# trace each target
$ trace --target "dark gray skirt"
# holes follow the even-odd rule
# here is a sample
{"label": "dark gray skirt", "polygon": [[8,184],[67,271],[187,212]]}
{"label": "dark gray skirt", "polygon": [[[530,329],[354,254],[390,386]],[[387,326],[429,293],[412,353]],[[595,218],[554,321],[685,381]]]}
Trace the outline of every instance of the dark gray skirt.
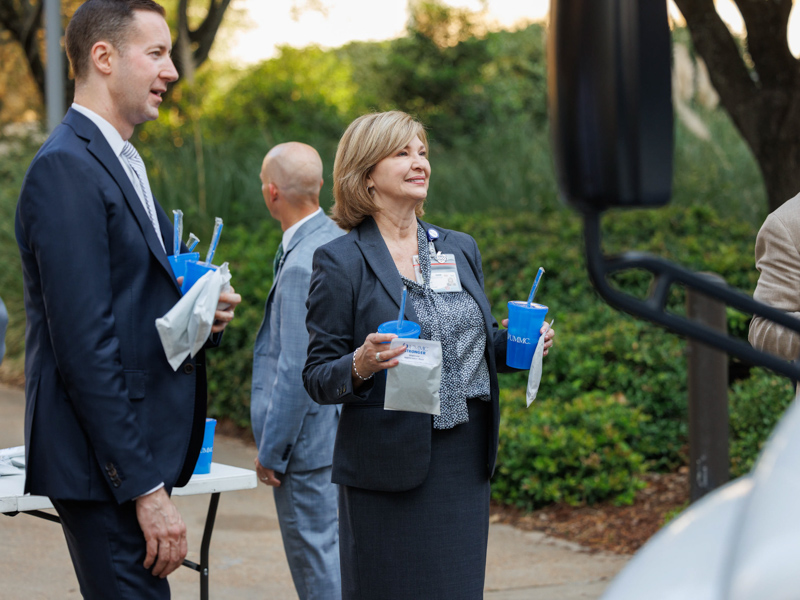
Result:
{"label": "dark gray skirt", "polygon": [[491,419],[491,403],[480,400],[468,400],[469,422],[447,430],[432,430],[431,462],[428,476],[421,486],[406,492],[378,492],[340,485],[340,544],[343,600],[483,599],[489,523],[490,484],[487,466],[488,436]]}

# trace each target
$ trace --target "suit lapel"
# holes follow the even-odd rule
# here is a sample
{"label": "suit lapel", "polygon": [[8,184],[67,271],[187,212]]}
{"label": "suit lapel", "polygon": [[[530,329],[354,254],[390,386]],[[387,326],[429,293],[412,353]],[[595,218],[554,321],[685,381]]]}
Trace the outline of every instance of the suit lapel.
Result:
{"label": "suit lapel", "polygon": [[[320,228],[325,222],[327,218],[324,213],[320,213],[315,216],[306,222],[295,232],[290,241],[289,247],[284,249],[284,253],[282,259],[281,264],[285,263],[290,252],[304,239]],[[269,303],[282,271],[280,266],[278,270],[274,275],[272,285],[268,294],[267,303]]]}
{"label": "suit lapel", "polygon": [[[403,283],[399,273],[388,249],[373,218],[369,216],[358,226],[359,238],[356,242],[365,259],[387,293],[399,310],[402,296]],[[411,301],[406,303],[404,319],[419,323],[418,317]]]}
{"label": "suit lapel", "polygon": [[[150,251],[166,271],[175,278],[165,253],[157,237],[147,213],[128,176],[100,130],[88,118],[74,110],[70,109],[63,120],[80,136],[88,141],[87,149],[108,172],[118,185],[143,234]],[[166,248],[171,252],[172,244],[172,228],[164,212],[154,200],[158,216],[159,223]]]}

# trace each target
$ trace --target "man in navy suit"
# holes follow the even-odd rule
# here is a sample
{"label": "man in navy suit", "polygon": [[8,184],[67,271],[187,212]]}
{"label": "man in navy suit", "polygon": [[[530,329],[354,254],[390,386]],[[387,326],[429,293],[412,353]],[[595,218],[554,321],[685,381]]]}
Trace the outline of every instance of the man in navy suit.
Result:
{"label": "man in navy suit", "polygon": [[[187,552],[185,524],[169,496],[173,487],[187,483],[201,448],[206,405],[206,377],[203,351],[174,370],[169,366],[154,324],[182,297],[166,255],[173,248],[172,229],[167,215],[152,196],[144,165],[129,140],[137,124],[156,118],[167,85],[179,77],[170,57],[171,39],[163,8],[150,0],[88,0],[76,11],[66,31],[67,50],[76,80],[74,105],[34,158],[22,186],[16,217],[16,233],[22,261],[26,312],[26,492],[49,496],[59,515],[84,598],[169,598],[166,576],[180,565]],[[214,344],[242,298],[232,292],[219,297],[231,307],[216,314]]]}
{"label": "man in navy suit", "polygon": [[336,485],[331,482],[332,452],[338,421],[338,407],[316,405],[303,388],[302,371],[307,356],[308,336],[305,325],[306,306],[314,251],[321,245],[344,234],[319,208],[319,194],[322,184],[322,162],[314,147],[290,141],[275,147],[266,155],[261,170],[262,191],[270,215],[282,225],[283,237],[274,261],[275,275],[266,303],[264,319],[255,343],[251,400],[251,420],[258,451],[255,462],[260,481],[272,486],[285,550],[299,600],[338,600],[341,596]]}

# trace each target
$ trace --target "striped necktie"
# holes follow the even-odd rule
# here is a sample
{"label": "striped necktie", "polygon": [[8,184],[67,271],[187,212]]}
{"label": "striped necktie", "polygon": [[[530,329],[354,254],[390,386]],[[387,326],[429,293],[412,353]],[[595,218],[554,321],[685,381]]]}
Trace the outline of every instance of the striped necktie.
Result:
{"label": "striped necktie", "polygon": [[166,251],[159,225],[157,220],[155,207],[144,164],[140,156],[134,146],[126,141],[121,154],[127,161],[139,183],[139,187],[141,192],[141,201],[153,226],[158,239],[162,246]]}

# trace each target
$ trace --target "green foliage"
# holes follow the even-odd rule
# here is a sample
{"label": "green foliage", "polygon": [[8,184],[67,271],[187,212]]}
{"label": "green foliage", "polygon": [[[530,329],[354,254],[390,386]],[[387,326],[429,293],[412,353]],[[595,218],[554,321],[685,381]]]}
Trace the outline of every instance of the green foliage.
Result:
{"label": "green foliage", "polygon": [[711,208],[721,215],[731,216],[735,214],[741,221],[755,225],[762,223],[768,212],[768,205],[762,176],[749,148],[743,141],[728,115],[722,110],[706,110],[698,107],[697,112],[711,133],[711,139],[707,141],[696,137],[676,119],[673,191],[671,205],[688,208],[693,206]]}
{"label": "green foliage", "polygon": [[17,199],[28,164],[38,148],[37,142],[29,138],[11,139],[0,137],[0,146],[5,153],[0,160],[0,263],[3,267],[0,271],[0,294],[9,312],[9,325],[6,334],[6,356],[3,362],[3,369],[13,369],[17,371],[12,373],[13,379],[22,373],[23,364],[25,317],[22,282],[21,263],[15,235],[15,216]]}
{"label": "green foliage", "polygon": [[349,62],[338,60],[335,53],[314,47],[295,49],[285,45],[276,59],[266,61],[242,78],[220,101],[218,105],[209,107],[212,115],[212,129],[219,131],[238,127],[266,129],[273,137],[306,138],[310,135],[317,137],[338,137],[354,115],[358,89]]}
{"label": "green foliage", "polygon": [[550,396],[561,401],[569,401],[574,395],[596,390],[608,394],[615,393],[624,394],[630,405],[642,410],[651,419],[641,424],[636,449],[650,461],[649,468],[661,470],[674,468],[685,461],[682,452],[686,437],[687,394],[686,389],[686,361],[683,351],[684,344],[681,339],[667,333],[652,325],[618,313],[602,305],[595,311],[569,316],[573,324],[566,324],[559,320],[556,325],[564,331],[566,343],[554,353],[544,381]]}
{"label": "green foliage", "polygon": [[[490,132],[499,125],[513,123],[531,124],[540,129],[544,124],[546,116],[543,28],[538,24],[518,32],[495,32],[481,38],[467,35],[461,22],[448,27],[448,16],[444,15],[445,23],[435,27],[413,28],[409,36],[395,41],[390,45],[385,61],[376,66],[377,74],[383,81],[384,93],[380,108],[397,108],[416,116],[431,129],[433,139],[448,146],[467,136],[474,143],[476,138]],[[452,45],[447,37],[443,41],[437,33],[454,30],[459,32],[454,36],[459,42]]]}
{"label": "green foliage", "polygon": [[[510,214],[444,215],[434,222],[472,234],[482,251],[485,288],[498,321],[507,316],[506,301],[526,298],[539,265],[546,268],[536,299],[549,307],[548,319],[556,318],[557,346],[547,359],[540,393],[546,397],[565,402],[589,392],[624,395],[630,404],[651,418],[642,425],[636,448],[647,460],[651,469],[667,470],[685,462],[687,395],[685,341],[655,326],[610,309],[594,292],[585,272],[580,219],[571,212],[557,208],[536,213],[527,211]],[[754,288],[757,276],[751,257],[756,228],[733,219],[722,218],[709,208],[670,208],[653,211],[616,212],[604,220],[605,240],[610,250],[634,249],[651,252],[693,269],[711,269],[747,293]],[[640,273],[632,273],[614,281],[620,289],[637,297],[646,296],[649,280]],[[730,332],[746,339],[747,321],[734,311]],[[669,309],[676,313],[683,312],[685,297],[680,287],[670,296]],[[502,375],[501,382],[505,388],[522,389],[525,375]]]}
{"label": "green foliage", "polygon": [[636,490],[645,486],[636,476],[644,471],[644,458],[634,448],[641,427],[648,419],[640,410],[629,406],[623,396],[608,396],[599,392],[589,393],[565,402],[550,400],[538,402],[526,410],[524,391],[506,391],[501,397],[501,442],[496,470],[492,485],[492,495],[495,500],[529,510],[554,502],[564,502],[574,505],[610,500],[618,504],[632,504]]}
{"label": "green foliage", "polygon": [[731,476],[737,477],[746,473],[751,469],[759,453],[778,421],[794,398],[794,387],[788,379],[757,368],[750,378],[734,383],[730,391],[730,450]]}

